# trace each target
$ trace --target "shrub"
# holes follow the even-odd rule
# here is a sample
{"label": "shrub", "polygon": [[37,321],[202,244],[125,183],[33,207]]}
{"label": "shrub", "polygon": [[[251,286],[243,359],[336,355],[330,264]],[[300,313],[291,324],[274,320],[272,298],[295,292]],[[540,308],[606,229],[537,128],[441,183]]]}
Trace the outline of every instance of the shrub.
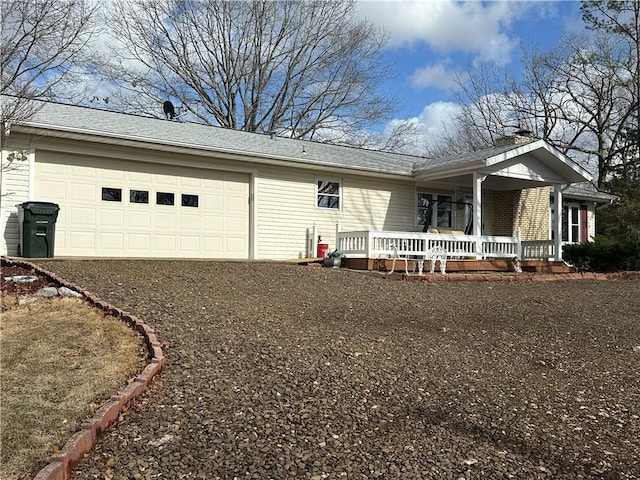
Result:
{"label": "shrub", "polygon": [[601,236],[591,243],[565,245],[563,248],[563,258],[572,264],[581,271],[604,272],[626,271],[633,270],[640,270],[640,242],[632,240],[619,240]]}

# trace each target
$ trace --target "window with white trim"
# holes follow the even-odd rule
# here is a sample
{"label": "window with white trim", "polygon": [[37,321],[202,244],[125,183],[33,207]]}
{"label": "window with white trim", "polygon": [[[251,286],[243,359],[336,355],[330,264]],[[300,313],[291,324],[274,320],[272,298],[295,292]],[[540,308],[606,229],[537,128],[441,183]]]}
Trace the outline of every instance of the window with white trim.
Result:
{"label": "window with white trim", "polygon": [[342,190],[340,181],[321,179],[317,179],[316,184],[316,208],[341,210],[341,194]]}
{"label": "window with white trim", "polygon": [[[561,226],[562,242],[573,243],[578,243],[583,240],[581,237],[582,227],[581,204],[574,202],[563,202],[562,213],[562,224]],[[554,202],[555,198],[551,196],[550,209],[551,216],[550,221],[551,239],[555,239],[555,216],[556,212]]]}
{"label": "window with white trim", "polygon": [[417,225],[423,227],[429,227],[452,228],[453,222],[453,210],[452,205],[453,197],[450,195],[443,195],[419,192],[417,196]]}

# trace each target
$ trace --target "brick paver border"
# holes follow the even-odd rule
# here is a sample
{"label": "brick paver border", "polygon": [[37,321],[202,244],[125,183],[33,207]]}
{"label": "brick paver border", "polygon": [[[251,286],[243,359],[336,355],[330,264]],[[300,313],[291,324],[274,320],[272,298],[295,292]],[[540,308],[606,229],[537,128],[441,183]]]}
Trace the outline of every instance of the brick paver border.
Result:
{"label": "brick paver border", "polygon": [[149,354],[149,361],[146,366],[125,389],[114,395],[98,409],[90,419],[82,423],[79,430],[71,436],[59,453],[53,455],[48,465],[39,471],[33,480],[68,480],[72,470],[95,445],[99,436],[103,432],[117,420],[120,414],[131,401],[139,396],[148,386],[153,378],[162,371],[165,365],[165,359],[161,344],[152,328],[143,321],[135,316],[101,300],[93,294],[27,261],[21,261],[6,259],[7,263],[29,269],[46,278],[53,283],[63,286],[80,293],[89,304],[101,310],[106,314],[122,320],[143,337]]}

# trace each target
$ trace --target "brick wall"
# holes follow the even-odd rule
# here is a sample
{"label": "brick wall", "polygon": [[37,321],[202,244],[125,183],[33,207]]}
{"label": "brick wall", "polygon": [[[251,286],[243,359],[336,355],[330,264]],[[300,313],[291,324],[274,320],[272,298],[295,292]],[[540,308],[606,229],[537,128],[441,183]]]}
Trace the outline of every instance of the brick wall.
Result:
{"label": "brick wall", "polygon": [[516,197],[520,193],[516,191],[494,191],[494,223],[493,234],[501,236],[513,236],[515,231],[514,226],[514,210],[517,201]]}
{"label": "brick wall", "polygon": [[513,223],[513,235],[519,226],[522,240],[545,240],[549,239],[549,233],[550,217],[549,213],[550,203],[550,187],[539,187],[537,188],[525,189],[519,192],[514,192],[513,199],[514,210]]}

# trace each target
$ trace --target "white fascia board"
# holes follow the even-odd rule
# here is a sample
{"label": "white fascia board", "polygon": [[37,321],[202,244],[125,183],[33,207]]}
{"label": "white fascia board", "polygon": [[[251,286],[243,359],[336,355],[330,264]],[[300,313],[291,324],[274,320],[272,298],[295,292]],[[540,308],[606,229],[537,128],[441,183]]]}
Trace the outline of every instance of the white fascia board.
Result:
{"label": "white fascia board", "polygon": [[572,183],[586,181],[591,182],[593,178],[591,174],[576,163],[564,154],[543,140],[538,140],[515,148],[504,153],[486,159],[486,166],[492,166],[525,154],[533,152],[542,149],[549,153],[559,162],[570,169],[579,176],[568,180]]}

